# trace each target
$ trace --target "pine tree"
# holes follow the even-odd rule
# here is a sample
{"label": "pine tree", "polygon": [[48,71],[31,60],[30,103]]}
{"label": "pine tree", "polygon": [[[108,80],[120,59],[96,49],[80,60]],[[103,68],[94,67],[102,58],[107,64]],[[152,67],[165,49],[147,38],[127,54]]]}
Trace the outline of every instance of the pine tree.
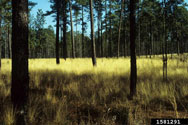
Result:
{"label": "pine tree", "polygon": [[120,55],[120,42],[121,30],[122,18],[123,8],[124,0],[121,0],[121,6],[120,15],[119,22],[118,35],[118,40],[117,47],[118,45],[117,50],[117,57],[121,56]]}
{"label": "pine tree", "polygon": [[[27,105],[28,99],[29,83],[28,64],[28,32],[28,0],[12,0],[12,79],[11,94],[11,98],[16,116],[16,124],[23,125],[27,124],[26,123]],[[19,67],[22,66],[22,68]]]}
{"label": "pine tree", "polygon": [[136,93],[136,90],[137,76],[136,58],[136,46],[135,42],[136,38],[136,19],[135,21],[136,14],[135,16],[136,12],[136,4],[135,0],[130,0],[130,48],[131,52],[130,50],[131,58],[131,66],[130,81],[130,94],[131,100]]}
{"label": "pine tree", "polygon": [[62,1],[61,5],[62,3],[62,17],[63,21],[62,19],[63,23],[63,57],[66,61],[67,55],[67,40],[66,36],[67,28],[67,16],[68,18],[67,13],[67,8],[68,2],[65,0],[63,1]]}
{"label": "pine tree", "polygon": [[91,36],[92,50],[91,48],[92,52],[92,60],[93,66],[97,66],[96,57],[95,43],[95,39],[94,26],[93,12],[93,1],[92,0],[88,1],[90,2],[90,18],[91,22],[90,20],[91,24]]}
{"label": "pine tree", "polygon": [[45,16],[50,15],[55,13],[56,15],[56,51],[55,49],[56,55],[56,64],[60,64],[60,60],[59,57],[60,59],[59,54],[59,35],[60,21],[60,14],[61,4],[62,0],[50,0],[51,4],[52,2],[51,11],[47,11],[45,15],[44,13]]}
{"label": "pine tree", "polygon": [[73,1],[69,0],[69,8],[70,14],[71,28],[71,34],[72,48],[72,57],[75,58],[75,46],[74,35],[73,26],[72,13],[72,2]]}

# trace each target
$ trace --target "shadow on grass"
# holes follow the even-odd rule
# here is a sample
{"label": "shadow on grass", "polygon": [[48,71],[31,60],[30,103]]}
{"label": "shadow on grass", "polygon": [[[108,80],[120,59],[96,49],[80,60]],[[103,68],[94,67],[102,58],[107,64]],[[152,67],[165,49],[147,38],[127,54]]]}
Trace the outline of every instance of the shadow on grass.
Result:
{"label": "shadow on grass", "polygon": [[[64,72],[57,70],[46,70],[42,71],[30,71],[30,88],[29,92],[30,100],[29,106],[33,118],[34,123],[39,124],[46,124],[47,121],[52,123],[63,124],[60,122],[64,122],[68,124],[90,123],[93,124],[108,124],[112,123],[117,124],[128,124],[129,116],[129,107],[118,106],[123,103],[127,103],[127,96],[129,92],[129,77],[128,73],[122,74],[121,75],[105,73],[106,72],[94,73],[86,73],[80,74]],[[173,105],[167,100],[163,98],[152,98],[146,106],[147,107],[153,110],[159,110],[159,108],[162,110],[174,110]],[[178,110],[182,111],[188,108],[188,96],[177,99]],[[0,96],[0,99],[5,101],[0,102],[0,115],[3,115],[4,109],[9,102],[10,104],[10,99],[6,98]],[[10,76],[5,74],[0,77],[3,81],[3,84],[10,88]],[[147,75],[143,78],[138,79],[138,82],[148,80]],[[182,86],[177,86],[178,94],[181,94],[180,90]],[[63,118],[62,117],[67,120],[63,121],[57,119]],[[1,122],[4,119],[0,119]],[[136,101],[139,102],[139,100]]]}

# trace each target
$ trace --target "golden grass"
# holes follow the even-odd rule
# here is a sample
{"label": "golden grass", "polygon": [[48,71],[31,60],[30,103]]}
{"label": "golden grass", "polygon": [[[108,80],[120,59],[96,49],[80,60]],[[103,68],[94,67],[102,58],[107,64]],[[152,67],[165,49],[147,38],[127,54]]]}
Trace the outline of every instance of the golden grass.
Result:
{"label": "golden grass", "polygon": [[4,122],[6,125],[10,125],[14,124],[15,118],[14,111],[13,113],[13,108],[11,107],[10,107],[6,108],[6,109],[3,116]]}
{"label": "golden grass", "polygon": [[[121,124],[125,123],[136,124],[135,122],[142,124],[142,122],[148,122],[148,118],[156,116],[147,114],[151,111],[159,113],[156,117],[162,117],[164,111],[171,111],[173,115],[171,116],[171,113],[166,113],[167,117],[180,117],[184,118],[188,116],[188,62],[182,62],[177,58],[168,60],[168,83],[163,82],[162,75],[163,75],[162,68],[163,65],[161,57],[156,57],[151,59],[142,57],[137,59],[137,70],[138,74],[137,95],[134,101],[129,101],[127,97],[129,93],[130,58],[109,59],[103,58],[97,60],[97,67],[93,67],[90,58],[82,59],[74,59],[60,60],[61,64],[56,66],[55,59],[29,59],[30,90],[29,93],[30,94],[28,106],[28,122],[34,124],[87,124],[114,124],[118,123]],[[11,119],[7,121],[13,121],[11,111],[3,109],[11,109],[10,104],[10,84],[11,60],[3,59],[2,62],[2,68],[0,74],[0,97],[3,101],[0,104],[0,115],[4,116],[0,121],[8,123],[5,119]],[[144,121],[140,119],[145,119]]]}

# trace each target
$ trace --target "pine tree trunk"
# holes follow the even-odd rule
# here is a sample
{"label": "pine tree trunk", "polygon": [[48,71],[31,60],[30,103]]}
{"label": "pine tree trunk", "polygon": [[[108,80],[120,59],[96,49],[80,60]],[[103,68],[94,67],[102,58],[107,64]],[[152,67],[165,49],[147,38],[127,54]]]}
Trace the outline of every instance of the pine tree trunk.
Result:
{"label": "pine tree trunk", "polygon": [[7,58],[7,40],[4,40],[4,57]]}
{"label": "pine tree trunk", "polygon": [[163,56],[163,80],[166,81],[167,81],[167,45],[166,30],[166,0],[163,0],[164,7],[163,5],[164,9],[163,7],[163,35],[164,39],[163,37],[164,42],[163,40],[164,47]]}
{"label": "pine tree trunk", "polygon": [[[106,18],[105,18],[105,43],[107,45],[107,41],[108,41],[108,34],[107,34],[108,29],[107,29],[107,17],[108,15],[107,15],[107,0],[105,0],[105,16],[106,16]],[[105,54],[106,57],[109,55],[107,53]],[[106,49],[107,50],[107,49]],[[105,52],[106,52],[106,51]]]}
{"label": "pine tree trunk", "polygon": [[92,0],[88,1],[90,2],[90,16],[91,22],[90,20],[91,24],[91,35],[92,49],[92,60],[93,66],[97,66],[96,57],[95,43],[95,38],[94,29],[94,25],[93,12],[93,1]]}
{"label": "pine tree trunk", "polygon": [[67,23],[67,19],[66,10],[67,2],[65,1],[63,1],[63,46],[64,44],[63,49],[63,56],[65,61],[67,57],[67,45],[66,36],[67,26],[66,28]]}
{"label": "pine tree trunk", "polygon": [[[138,54],[139,58],[141,54],[141,39],[140,34],[141,36],[140,30],[141,32],[141,20],[139,19],[138,21],[138,47],[139,45],[138,50]],[[141,4],[140,0],[139,1],[138,5],[139,3],[139,7],[138,10],[139,8],[138,13],[138,19],[139,17],[140,19],[140,4]]]}
{"label": "pine tree trunk", "polygon": [[[1,29],[2,31],[1,26],[1,21],[2,21],[0,16],[0,70],[1,68],[1,56],[2,44],[2,35],[1,32],[2,34]],[[1,15],[1,11],[0,13]]]}
{"label": "pine tree trunk", "polygon": [[125,45],[127,44],[126,37],[126,25],[125,23],[124,30],[124,56],[125,58],[128,54],[127,50],[128,51],[127,49],[129,48]]}
{"label": "pine tree trunk", "polygon": [[11,60],[12,55],[11,54],[11,45],[10,32],[10,28],[8,23],[8,30],[7,28],[8,32],[7,35],[8,49],[8,56]]}
{"label": "pine tree trunk", "polygon": [[12,56],[12,48],[11,35],[10,28],[10,24],[8,24],[8,45],[9,57],[11,60]]}
{"label": "pine tree trunk", "polygon": [[84,8],[82,4],[82,57],[84,57],[84,52],[85,54],[84,49]]}
{"label": "pine tree trunk", "polygon": [[152,54],[155,58],[155,45],[154,38],[154,34],[152,32]]}
{"label": "pine tree trunk", "polygon": [[101,57],[99,56],[101,55],[100,48],[100,22],[99,11],[99,7],[97,11],[98,11],[97,19],[98,17],[97,22],[98,29],[97,33],[98,37],[97,42],[99,44],[95,44],[97,45],[97,53],[98,51],[97,56]]}
{"label": "pine tree trunk", "polygon": [[109,57],[112,57],[112,18],[111,20],[112,12],[112,3],[111,2],[113,1],[110,0],[110,34],[109,47]]}
{"label": "pine tree trunk", "polygon": [[[128,56],[128,43],[126,37],[127,32],[126,31],[126,21],[125,19],[124,28],[124,57]],[[124,15],[126,15],[126,8],[125,10],[126,4],[126,0],[124,0]]]}
{"label": "pine tree trunk", "polygon": [[70,14],[71,28],[71,34],[72,48],[72,57],[75,58],[75,48],[74,35],[73,27],[72,14],[72,7],[71,0],[69,0],[69,4]]}
{"label": "pine tree trunk", "polygon": [[118,45],[117,50],[117,56],[119,59],[120,53],[120,45],[121,31],[121,26],[122,20],[123,6],[124,0],[121,0],[121,5],[120,18],[119,22],[118,35],[118,43],[117,47]]}
{"label": "pine tree trunk", "polygon": [[173,33],[173,29],[171,25],[171,60],[173,56],[173,44],[174,40]]}
{"label": "pine tree trunk", "polygon": [[57,5],[57,9],[56,7],[57,11],[56,24],[56,64],[60,64],[59,53],[59,22],[60,14],[59,16],[60,11],[59,8],[60,10],[59,6],[59,2]]}
{"label": "pine tree trunk", "polygon": [[177,31],[177,37],[176,35],[177,39],[176,42],[177,40],[177,53],[179,57],[180,51],[180,46],[179,41],[178,30]]}
{"label": "pine tree trunk", "polygon": [[28,98],[29,82],[28,63],[28,55],[29,57],[28,50],[28,0],[12,0],[12,48],[12,79],[11,94],[11,98],[16,116],[16,125],[25,125],[26,123],[27,106]]}
{"label": "pine tree trunk", "polygon": [[150,18],[150,49],[149,51],[150,55],[150,59],[152,55],[152,22]]}
{"label": "pine tree trunk", "polygon": [[75,47],[76,57],[79,57],[79,51],[78,38],[78,33],[77,32],[78,32],[77,28],[78,30],[77,26],[78,22],[77,23],[78,20],[76,15],[75,19],[76,18],[76,34],[75,39],[76,37],[75,42]]}
{"label": "pine tree trunk", "polygon": [[103,35],[102,31],[103,27],[102,20],[101,21],[101,57],[103,57]]}
{"label": "pine tree trunk", "polygon": [[63,26],[61,24],[60,28],[60,32],[59,30],[60,34],[60,41],[62,42],[59,43],[60,47],[59,46],[60,52],[60,57],[63,57],[63,46],[64,48],[63,39]]}
{"label": "pine tree trunk", "polygon": [[136,15],[135,14],[136,8],[136,4],[135,0],[130,0],[130,48],[131,52],[130,50],[131,58],[131,67],[130,82],[130,96],[132,100],[133,96],[136,94],[136,90],[137,74],[136,59],[136,46],[135,42],[136,38],[136,23],[135,19]]}

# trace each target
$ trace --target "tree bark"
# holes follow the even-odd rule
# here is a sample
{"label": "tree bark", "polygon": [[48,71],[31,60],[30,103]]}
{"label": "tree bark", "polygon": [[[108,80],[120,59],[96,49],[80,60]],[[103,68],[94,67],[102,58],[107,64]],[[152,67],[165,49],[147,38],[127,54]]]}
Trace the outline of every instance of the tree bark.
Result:
{"label": "tree bark", "polygon": [[27,106],[28,98],[29,82],[28,63],[28,55],[29,57],[28,50],[28,0],[12,0],[12,77],[11,94],[11,98],[16,116],[16,125],[25,125],[26,123]]}
{"label": "tree bark", "polygon": [[163,8],[163,41],[164,45],[163,58],[163,79],[166,83],[167,81],[167,45],[166,30],[166,13],[167,15],[166,10],[166,0],[163,0],[163,5],[164,3]]}
{"label": "tree bark", "polygon": [[8,31],[7,36],[8,34],[7,38],[8,46],[8,56],[11,60],[12,57],[12,53],[11,55],[12,51],[11,53],[12,49],[11,51],[11,45],[10,32],[10,24],[8,24],[8,30],[7,28]]}
{"label": "tree bark", "polygon": [[69,0],[69,4],[70,14],[71,28],[71,34],[72,48],[72,57],[75,58],[75,48],[74,35],[73,27],[72,14],[72,5],[71,0]]}
{"label": "tree bark", "polygon": [[57,3],[57,9],[56,7],[57,11],[56,14],[57,12],[56,23],[56,64],[60,64],[59,53],[59,22],[60,14],[59,16],[60,10],[59,3]]}
{"label": "tree bark", "polygon": [[[2,45],[1,47],[2,43],[1,45],[2,41],[2,36],[1,32],[2,34],[1,29],[2,31],[1,26],[1,16],[0,18],[0,70],[1,68],[1,55]],[[1,12],[0,11],[0,13],[1,13]]]}
{"label": "tree bark", "polygon": [[126,8],[125,10],[126,4],[126,0],[124,0],[124,13],[125,17],[124,30],[124,57],[128,56],[128,43],[126,37],[127,32],[126,31]]}
{"label": "tree bark", "polygon": [[4,58],[7,58],[7,40],[4,40]]}
{"label": "tree bark", "polygon": [[176,25],[176,36],[177,48],[177,53],[179,57],[180,51],[180,47],[179,40],[178,29]]}
{"label": "tree bark", "polygon": [[140,38],[141,32],[140,34],[141,30],[141,26],[140,13],[141,9],[140,11],[140,4],[141,4],[140,0],[139,0],[139,4],[138,2],[139,6],[138,10],[139,8],[138,13],[138,19],[139,17],[138,24],[138,47],[139,45],[138,50],[138,55],[140,58],[141,52],[141,36]]}
{"label": "tree bark", "polygon": [[150,18],[150,46],[149,50],[150,58],[151,60],[152,52],[152,20]]}
{"label": "tree bark", "polygon": [[[108,38],[107,29],[108,31],[107,26],[107,0],[105,0],[105,17],[106,15],[105,22],[105,44],[107,45]],[[108,56],[108,54],[105,55]]]}
{"label": "tree bark", "polygon": [[94,29],[94,25],[93,12],[93,1],[92,0],[88,1],[90,2],[90,16],[91,22],[90,20],[91,24],[91,36],[92,50],[92,60],[93,66],[97,66],[96,57],[95,43],[95,38]]}
{"label": "tree bark", "polygon": [[98,17],[97,22],[98,29],[97,33],[98,37],[97,42],[98,43],[97,46],[98,44],[97,49],[98,54],[96,55],[100,57],[101,56],[100,47],[101,47],[100,44],[100,20],[99,11],[99,7],[96,9],[98,9],[97,12],[98,12],[97,19]]}
{"label": "tree bark", "polygon": [[60,48],[59,46],[60,51],[59,49],[60,53],[60,57],[63,57],[63,45],[64,47],[63,42],[63,26],[61,24],[60,28],[60,32],[59,30],[60,34],[60,40],[61,42],[59,44]]}
{"label": "tree bark", "polygon": [[136,58],[136,46],[135,42],[136,38],[136,23],[135,19],[136,15],[135,13],[136,9],[136,4],[135,0],[130,0],[130,46],[131,62],[131,67],[130,82],[130,94],[131,100],[136,93],[136,90],[137,76]]}
{"label": "tree bark", "polygon": [[103,24],[101,19],[101,57],[103,57],[103,32],[102,34]]}
{"label": "tree bark", "polygon": [[79,45],[78,41],[79,43],[78,36],[78,29],[77,31],[78,27],[77,29],[78,21],[77,17],[78,19],[77,14],[75,18],[76,18],[76,34],[75,39],[76,37],[75,41],[75,45],[76,57],[79,57],[79,46],[78,43]]}
{"label": "tree bark", "polygon": [[119,59],[120,53],[120,45],[121,31],[121,26],[122,20],[123,6],[124,0],[121,0],[121,5],[120,18],[119,22],[118,35],[118,39],[117,52],[117,56]]}
{"label": "tree bark", "polygon": [[138,29],[139,27],[138,32],[138,39],[139,45],[138,43],[139,47],[139,58],[141,54],[141,39],[140,34],[141,36],[140,30],[141,32],[141,25],[139,20],[139,24]]}
{"label": "tree bark", "polygon": [[112,11],[112,3],[111,2],[113,1],[110,0],[110,6],[109,4],[110,8],[110,34],[109,47],[109,57],[112,57],[112,21],[111,17]]}
{"label": "tree bark", "polygon": [[84,6],[82,4],[82,57],[84,57],[84,52],[85,54],[84,49]]}
{"label": "tree bark", "polygon": [[66,28],[67,23],[67,19],[66,10],[67,2],[65,1],[63,1],[63,57],[65,61],[67,57],[67,45],[66,36],[67,26]]}

